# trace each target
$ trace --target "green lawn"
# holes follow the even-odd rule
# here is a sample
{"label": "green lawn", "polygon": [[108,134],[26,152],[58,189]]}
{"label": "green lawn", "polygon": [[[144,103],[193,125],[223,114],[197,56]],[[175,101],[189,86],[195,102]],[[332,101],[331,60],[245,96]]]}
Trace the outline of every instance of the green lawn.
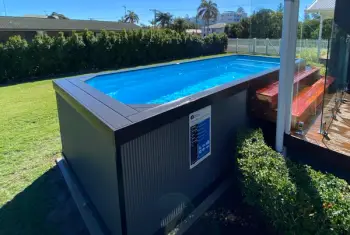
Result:
{"label": "green lawn", "polygon": [[1,109],[0,122],[0,202],[0,206],[4,205],[7,201],[12,200],[15,195],[19,193],[30,184],[54,165],[54,160],[60,152],[60,139],[56,105],[54,93],[51,80],[49,80],[4,87],[0,87],[0,105]]}
{"label": "green lawn", "polygon": [[51,80],[16,85],[4,87],[0,87],[0,197],[0,234],[53,234],[58,233],[54,224],[49,220],[56,215],[49,215],[58,206],[56,195],[63,195],[61,191],[67,191],[64,185],[59,172],[56,168],[54,160],[60,155],[61,146],[55,98]]}

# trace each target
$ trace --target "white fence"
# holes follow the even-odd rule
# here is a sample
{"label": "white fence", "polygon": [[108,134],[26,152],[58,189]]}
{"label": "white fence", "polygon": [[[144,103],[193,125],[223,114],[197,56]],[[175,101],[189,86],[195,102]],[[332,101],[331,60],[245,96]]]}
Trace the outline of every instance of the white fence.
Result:
{"label": "white fence", "polygon": [[[259,39],[254,38],[250,39],[229,39],[227,52],[254,54],[279,55],[280,50],[281,39]],[[317,49],[318,44],[318,40],[310,39],[298,39],[297,42],[297,53],[306,48],[312,48]],[[328,45],[328,40],[321,40],[321,49],[327,49]]]}

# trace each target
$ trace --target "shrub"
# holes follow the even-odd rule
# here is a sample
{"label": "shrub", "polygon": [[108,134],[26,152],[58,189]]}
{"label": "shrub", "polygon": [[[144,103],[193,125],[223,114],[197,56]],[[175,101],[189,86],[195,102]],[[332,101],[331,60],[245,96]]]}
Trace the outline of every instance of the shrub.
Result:
{"label": "shrub", "polygon": [[[304,59],[308,62],[314,63],[318,63],[319,62],[319,58],[317,56],[317,51],[319,51],[315,48],[302,48],[300,52],[297,55],[297,57]],[[322,56],[326,57],[327,55],[327,51],[326,49],[322,49],[320,52],[320,56],[322,57]]]}
{"label": "shrub", "polygon": [[31,60],[28,55],[27,51],[28,47],[28,43],[23,39],[19,36],[13,36],[6,42],[2,50],[3,55],[1,59],[3,60],[3,68],[0,75],[3,81],[14,81],[18,80],[23,79],[24,76],[29,75],[30,65]]}
{"label": "shrub", "polygon": [[19,36],[12,37],[4,44],[0,44],[0,83],[24,81],[33,78],[63,74],[84,72],[94,70],[115,69],[132,66],[159,62],[169,60],[180,59],[215,54],[222,53],[226,50],[228,41],[226,34],[212,34],[202,38],[198,36],[184,33],[180,33],[167,29],[163,30],[158,29],[154,30],[140,30],[117,32],[102,31],[97,37],[91,32],[87,31],[80,33],[73,32],[71,37],[65,37],[62,32],[56,37],[50,37],[46,35],[37,35],[30,44]]}
{"label": "shrub", "polygon": [[239,143],[237,153],[238,165],[245,202],[260,209],[262,213],[276,229],[278,233],[287,234],[349,234],[350,230],[350,187],[345,181],[330,174],[325,174],[314,170],[308,166],[295,163],[281,156],[265,144],[261,130],[256,131],[251,131],[244,135],[240,135]]}

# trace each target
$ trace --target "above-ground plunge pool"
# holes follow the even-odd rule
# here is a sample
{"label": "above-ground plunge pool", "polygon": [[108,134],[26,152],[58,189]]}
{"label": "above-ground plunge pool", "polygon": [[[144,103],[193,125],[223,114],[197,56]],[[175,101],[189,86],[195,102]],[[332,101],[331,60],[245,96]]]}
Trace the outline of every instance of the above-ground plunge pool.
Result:
{"label": "above-ground plunge pool", "polygon": [[86,81],[86,83],[111,97],[126,104],[162,104],[212,88],[229,82],[247,77],[278,68],[280,64],[279,58],[273,58],[253,56],[241,56],[235,55],[216,58],[168,65],[130,71],[113,73],[100,75]]}
{"label": "above-ground plunge pool", "polygon": [[115,72],[106,72],[59,79],[53,81],[56,95],[62,146],[62,153],[86,199],[82,200],[78,207],[94,217],[108,235],[168,234],[169,230],[201,204],[209,195],[215,191],[224,179],[232,173],[232,161],[236,132],[240,129],[249,127],[251,94],[262,86],[278,80],[279,70],[279,59],[259,56],[227,55],[216,58],[128,69]]}

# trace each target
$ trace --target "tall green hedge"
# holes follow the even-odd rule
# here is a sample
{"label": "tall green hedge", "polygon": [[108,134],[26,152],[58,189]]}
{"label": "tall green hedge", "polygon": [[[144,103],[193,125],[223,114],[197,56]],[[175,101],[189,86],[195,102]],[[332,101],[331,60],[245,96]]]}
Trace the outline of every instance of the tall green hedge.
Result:
{"label": "tall green hedge", "polygon": [[97,37],[91,32],[77,33],[73,32],[71,37],[65,37],[62,33],[56,37],[50,37],[46,35],[37,35],[30,43],[18,36],[11,37],[5,44],[0,44],[0,83],[20,82],[35,78],[46,76],[53,76],[61,74],[85,72],[94,70],[115,69],[170,60],[222,53],[227,49],[227,37],[223,34],[212,34],[202,38],[195,35],[180,33],[170,30],[158,30],[139,30],[119,32],[112,32],[102,31]]}
{"label": "tall green hedge", "polygon": [[323,235],[350,234],[350,185],[344,180],[338,178],[331,174],[326,174],[313,170],[311,167],[293,162],[285,158],[273,150],[265,144],[262,132],[259,130],[246,133],[246,134],[239,137],[239,141],[237,153],[238,165],[245,202],[258,208],[270,223],[275,227],[277,234],[286,234],[297,235],[301,234],[310,235],[316,234]]}

